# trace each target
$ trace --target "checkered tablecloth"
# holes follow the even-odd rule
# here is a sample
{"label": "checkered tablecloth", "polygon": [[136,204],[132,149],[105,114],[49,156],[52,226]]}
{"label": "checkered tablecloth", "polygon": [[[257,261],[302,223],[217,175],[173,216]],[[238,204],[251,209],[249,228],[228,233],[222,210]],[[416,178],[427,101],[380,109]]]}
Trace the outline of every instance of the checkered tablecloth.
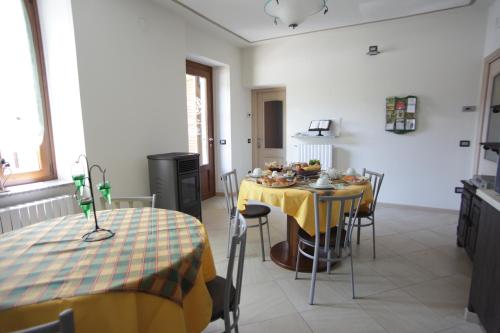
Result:
{"label": "checkered tablecloth", "polygon": [[192,288],[201,265],[203,251],[205,244],[204,229],[198,220],[181,212],[147,208],[133,208],[98,212],[99,226],[115,231],[115,236],[107,240],[96,242],[83,242],[80,236],[93,229],[93,222],[85,219],[82,214],[68,216],[46,221],[0,236],[0,310],[62,298],[117,291],[138,291],[167,298],[181,305],[184,297]]}

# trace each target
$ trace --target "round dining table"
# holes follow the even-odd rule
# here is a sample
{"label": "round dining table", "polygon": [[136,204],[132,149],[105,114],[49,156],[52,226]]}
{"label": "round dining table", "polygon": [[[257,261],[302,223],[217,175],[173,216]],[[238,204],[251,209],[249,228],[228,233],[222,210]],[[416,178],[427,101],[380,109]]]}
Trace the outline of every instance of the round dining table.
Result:
{"label": "round dining table", "polygon": [[68,308],[73,308],[76,332],[154,333],[159,332],[200,332],[207,326],[211,319],[212,301],[205,283],[215,278],[215,267],[205,228],[195,217],[175,211],[149,208],[131,208],[101,211],[97,213],[100,226],[116,232],[113,238],[97,242],[84,242],[80,236],[93,229],[93,223],[81,214],[67,216],[41,222],[0,236],[0,332],[9,332],[56,320],[59,313]]}
{"label": "round dining table", "polygon": [[[238,201],[238,209],[243,212],[248,201],[257,201],[274,206],[280,207],[281,211],[287,215],[287,223],[286,240],[279,242],[271,247],[271,257],[272,261],[281,267],[291,270],[295,270],[296,262],[298,251],[298,233],[301,228],[313,237],[315,235],[314,214],[314,193],[326,194],[336,196],[341,196],[357,194],[363,191],[363,196],[360,205],[360,210],[367,210],[373,199],[373,193],[371,183],[367,182],[363,184],[353,185],[349,185],[345,184],[342,189],[326,190],[320,190],[312,188],[307,182],[301,183],[297,185],[285,188],[274,188],[265,186],[257,183],[255,179],[248,177],[241,182],[239,190]],[[298,270],[301,272],[311,272],[312,268],[312,261],[306,257],[302,256],[299,262]],[[332,213],[333,220],[332,225],[335,226],[338,222],[338,205],[334,205]],[[320,210],[321,218],[325,220],[326,212],[325,205],[320,205]],[[325,232],[324,228],[326,224],[321,222],[322,232]],[[320,265],[320,270],[324,270],[327,265]]]}

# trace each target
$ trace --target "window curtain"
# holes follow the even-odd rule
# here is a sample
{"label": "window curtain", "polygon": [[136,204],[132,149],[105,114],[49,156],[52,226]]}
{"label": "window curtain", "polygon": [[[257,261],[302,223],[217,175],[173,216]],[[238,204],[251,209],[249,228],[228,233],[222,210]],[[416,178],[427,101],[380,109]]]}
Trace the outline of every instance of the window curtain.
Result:
{"label": "window curtain", "polygon": [[0,1],[0,42],[3,47],[0,53],[0,108],[0,151],[14,152],[34,149],[38,149],[43,140],[44,134],[44,106],[42,97],[36,49],[28,10],[23,0]]}

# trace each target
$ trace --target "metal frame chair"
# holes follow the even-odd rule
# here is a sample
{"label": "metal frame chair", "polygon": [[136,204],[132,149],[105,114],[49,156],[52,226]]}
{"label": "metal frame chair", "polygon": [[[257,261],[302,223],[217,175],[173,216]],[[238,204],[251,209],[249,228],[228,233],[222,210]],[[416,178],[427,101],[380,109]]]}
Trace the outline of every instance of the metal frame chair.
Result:
{"label": "metal frame chair", "polygon": [[23,204],[0,209],[0,234],[21,228],[41,221],[76,213],[79,211],[74,195],[64,195],[31,202]]}
{"label": "metal frame chair", "polygon": [[[372,186],[373,191],[374,195],[374,199],[372,203],[371,203],[367,212],[361,210],[358,215],[357,232],[357,244],[360,244],[360,238],[361,228],[364,227],[372,226],[373,242],[373,258],[376,259],[375,236],[375,210],[377,203],[378,197],[383,179],[385,174],[367,170],[365,167],[363,170],[363,176],[367,176]],[[361,221],[364,218],[368,219],[370,222],[362,224]]]}
{"label": "metal frame chair", "polygon": [[[238,212],[237,205],[237,200],[239,193],[239,188],[236,170],[235,169],[220,176],[223,183],[224,192],[226,201],[226,205],[229,217],[228,236],[228,242],[227,257],[229,255],[231,228],[234,218]],[[258,223],[246,226],[249,228],[259,227],[261,241],[262,261],[265,261],[265,252],[264,245],[263,226],[267,225],[267,230],[269,245],[271,248],[271,240],[270,236],[268,215],[271,211],[270,208],[264,205],[252,204],[246,205],[246,209],[244,212],[240,212],[245,219],[258,219]]]}
{"label": "metal frame chair", "polygon": [[[354,300],[355,296],[354,277],[352,254],[352,232],[363,194],[363,192],[358,194],[347,196],[321,196],[317,193],[314,194],[315,230],[315,236],[311,237],[304,231],[299,231],[299,239],[295,275],[296,280],[298,277],[298,272],[299,260],[301,255],[313,260],[313,265],[311,279],[311,284],[309,298],[309,304],[314,304],[314,298],[318,261],[327,261],[327,273],[331,274],[331,263],[338,262],[350,258],[352,291]],[[321,217],[319,207],[321,202],[326,204],[325,233],[320,233],[320,221]],[[338,204],[338,223],[337,227],[332,227],[332,208],[334,204]],[[307,247],[314,248],[314,254],[312,255],[306,252]],[[343,227],[347,227],[346,231]]]}
{"label": "metal frame chair", "polygon": [[[224,321],[224,333],[230,333],[233,329],[238,333],[238,323],[240,311],[239,307],[241,295],[244,263],[245,256],[246,242],[247,225],[245,220],[241,214],[237,213],[235,217],[236,224],[230,242],[229,260],[225,279],[218,275],[214,280],[207,282],[207,287],[212,298],[213,302],[211,322],[222,318]],[[237,250],[238,252],[238,259],[236,269],[235,287],[233,285],[233,280]],[[232,313],[232,323],[231,317],[230,313]]]}
{"label": "metal frame chair", "polygon": [[59,314],[59,320],[48,323],[21,330],[14,332],[15,333],[75,333],[74,321],[74,317],[72,309],[67,309]]}
{"label": "metal frame chair", "polygon": [[137,196],[117,197],[111,198],[111,206],[106,202],[104,198],[101,198],[102,207],[114,208],[119,209],[117,208],[122,208],[122,203],[126,203],[129,205],[123,208],[133,208],[135,203],[141,203],[144,207],[148,207],[155,208],[156,195],[152,194],[151,196]]}

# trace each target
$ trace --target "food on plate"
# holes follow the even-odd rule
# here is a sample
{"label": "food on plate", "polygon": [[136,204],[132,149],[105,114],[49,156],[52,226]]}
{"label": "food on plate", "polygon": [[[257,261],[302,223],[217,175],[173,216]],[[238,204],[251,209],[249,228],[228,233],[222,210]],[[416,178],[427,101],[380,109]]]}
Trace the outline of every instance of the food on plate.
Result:
{"label": "food on plate", "polygon": [[260,178],[257,182],[266,186],[271,187],[283,187],[290,186],[296,183],[294,178],[291,179],[286,177],[282,175],[279,175],[275,177],[264,177]]}
{"label": "food on plate", "polygon": [[312,165],[307,166],[301,168],[304,170],[307,171],[317,171],[321,170],[321,165],[319,164],[314,164]]}
{"label": "food on plate", "polygon": [[342,178],[346,183],[351,184],[362,184],[366,182],[367,180],[367,178],[362,176],[345,176]]}
{"label": "food on plate", "polygon": [[319,162],[321,161],[316,159],[312,159],[309,161],[309,165],[318,165],[322,164]]}
{"label": "food on plate", "polygon": [[280,172],[283,170],[283,165],[280,163],[276,161],[272,161],[274,162],[266,163],[265,162],[265,166],[268,170]]}

